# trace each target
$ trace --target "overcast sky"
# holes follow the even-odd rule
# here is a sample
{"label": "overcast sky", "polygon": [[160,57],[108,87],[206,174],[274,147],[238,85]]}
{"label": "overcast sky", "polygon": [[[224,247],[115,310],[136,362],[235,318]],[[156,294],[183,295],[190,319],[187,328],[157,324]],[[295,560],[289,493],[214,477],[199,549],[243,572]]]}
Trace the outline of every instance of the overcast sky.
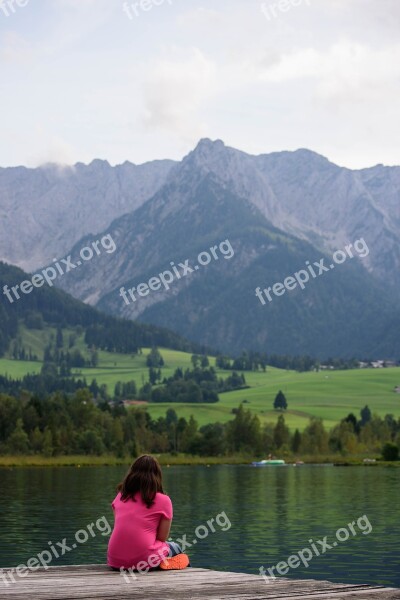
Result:
{"label": "overcast sky", "polygon": [[49,161],[69,164],[101,157],[116,165],[127,160],[138,163],[157,158],[181,158],[203,137],[220,138],[227,144],[254,154],[305,147],[320,153],[339,164],[353,168],[367,167],[377,163],[400,164],[400,0],[289,0],[278,7],[278,0],[161,0],[141,0],[152,8],[146,11],[132,0],[125,3],[121,0],[20,0],[26,7],[8,7],[18,0],[0,0],[0,166],[24,165],[33,166]]}

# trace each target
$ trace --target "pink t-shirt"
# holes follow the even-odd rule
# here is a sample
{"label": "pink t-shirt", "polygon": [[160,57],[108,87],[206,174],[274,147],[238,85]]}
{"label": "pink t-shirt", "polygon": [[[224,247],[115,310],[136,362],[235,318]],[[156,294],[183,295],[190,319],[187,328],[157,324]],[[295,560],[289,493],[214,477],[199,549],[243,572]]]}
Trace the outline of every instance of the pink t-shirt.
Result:
{"label": "pink t-shirt", "polygon": [[[150,556],[152,557],[147,566],[152,567],[158,566],[164,556],[168,556],[169,546],[164,542],[155,539],[161,518],[172,519],[173,514],[172,503],[168,496],[157,492],[153,506],[147,508],[140,495],[136,493],[135,500],[128,500],[123,503],[119,492],[112,503],[115,519],[114,528],[109,541],[107,557],[108,565],[117,568],[136,568],[139,562],[143,561],[148,562]],[[147,568],[142,566],[142,571]]]}

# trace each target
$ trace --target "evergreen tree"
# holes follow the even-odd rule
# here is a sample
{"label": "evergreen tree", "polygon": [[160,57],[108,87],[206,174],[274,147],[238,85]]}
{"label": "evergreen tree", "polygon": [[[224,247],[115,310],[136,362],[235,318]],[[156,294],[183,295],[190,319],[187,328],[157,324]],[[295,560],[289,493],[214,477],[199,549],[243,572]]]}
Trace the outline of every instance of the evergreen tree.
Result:
{"label": "evergreen tree", "polygon": [[91,366],[94,368],[98,366],[99,360],[99,356],[97,350],[93,349],[91,353],[91,359],[90,357]]}
{"label": "evergreen tree", "polygon": [[236,411],[235,419],[227,423],[227,438],[232,452],[238,452],[243,451],[258,455],[262,449],[262,445],[261,428],[259,418],[255,415],[252,414],[250,410],[244,410],[242,403]]}
{"label": "evergreen tree", "polygon": [[146,365],[149,367],[154,367],[156,368],[164,366],[164,361],[161,354],[157,348],[153,347],[150,352],[147,356],[146,361]]}
{"label": "evergreen tree", "polygon": [[353,428],[353,431],[357,434],[359,433],[360,429],[359,423],[358,423],[357,419],[353,413],[350,413],[344,420],[344,422],[351,424]]}
{"label": "evergreen tree", "polygon": [[276,426],[275,426],[273,435],[274,439],[274,444],[275,448],[279,449],[283,446],[288,446],[290,439],[290,433],[288,428],[285,423],[285,420],[282,414],[278,418]]}
{"label": "evergreen tree", "polygon": [[362,426],[366,425],[370,420],[371,422],[372,415],[370,410],[368,406],[367,405],[360,411],[361,419],[361,424]]}
{"label": "evergreen tree", "polygon": [[302,438],[300,431],[296,428],[296,429],[292,438],[291,445],[291,449],[293,453],[298,453],[300,449]]}
{"label": "evergreen tree", "polygon": [[94,399],[95,397],[96,399],[99,394],[99,387],[97,383],[96,379],[93,379],[89,387],[89,389],[93,395]]}
{"label": "evergreen tree", "polygon": [[201,358],[201,367],[204,368],[208,367],[209,365],[209,361],[207,356],[206,355],[202,355]]}
{"label": "evergreen tree", "polygon": [[195,369],[199,366],[201,362],[201,358],[199,355],[195,354],[194,353],[191,357],[191,361],[194,369]]}
{"label": "evergreen tree", "polygon": [[280,390],[276,396],[273,405],[275,410],[286,410],[288,405],[287,402],[286,398],[282,391]]}
{"label": "evergreen tree", "polygon": [[63,335],[61,327],[57,327],[56,338],[56,348],[61,349],[63,346]]}
{"label": "evergreen tree", "polygon": [[399,449],[397,445],[391,442],[387,442],[383,447],[382,452],[382,456],[385,461],[395,461],[399,460]]}
{"label": "evergreen tree", "polygon": [[157,381],[157,370],[152,367],[150,367],[149,370],[149,380],[152,385],[155,385]]}

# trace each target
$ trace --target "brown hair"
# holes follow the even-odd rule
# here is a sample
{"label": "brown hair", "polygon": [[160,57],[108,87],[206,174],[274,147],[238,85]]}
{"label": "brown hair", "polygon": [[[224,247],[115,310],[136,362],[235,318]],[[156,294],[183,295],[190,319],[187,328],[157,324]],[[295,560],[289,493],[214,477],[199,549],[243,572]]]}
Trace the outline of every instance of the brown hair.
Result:
{"label": "brown hair", "polygon": [[123,481],[118,485],[117,489],[121,494],[121,500],[125,502],[130,499],[135,500],[134,496],[139,492],[148,509],[153,505],[155,498],[157,492],[164,493],[162,482],[162,475],[161,468],[156,458],[149,455],[142,455],[136,459],[130,468]]}

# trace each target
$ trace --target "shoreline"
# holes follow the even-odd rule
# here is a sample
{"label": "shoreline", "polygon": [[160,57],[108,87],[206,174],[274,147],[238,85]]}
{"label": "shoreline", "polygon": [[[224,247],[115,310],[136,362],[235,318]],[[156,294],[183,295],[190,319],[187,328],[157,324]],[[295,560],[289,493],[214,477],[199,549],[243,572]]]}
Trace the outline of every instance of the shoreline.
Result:
{"label": "shoreline", "polygon": [[[69,455],[53,457],[47,457],[39,455],[1,455],[0,460],[0,468],[39,467],[74,467],[123,466],[127,467],[133,462],[134,457],[118,458],[114,456]],[[400,467],[400,461],[390,462],[376,459],[376,462],[363,462],[364,457],[343,457],[328,455],[330,456],[310,456],[302,457],[303,464],[296,464],[300,457],[283,457],[287,464],[280,466],[256,467],[254,468],[278,468],[296,466],[296,467],[321,465],[322,466],[349,467],[353,466],[376,467]],[[218,457],[213,456],[207,457],[183,455],[154,454],[163,467],[178,466],[216,466],[221,465],[232,466],[239,465],[250,466],[252,461],[257,459],[249,456],[239,455],[222,456]]]}

